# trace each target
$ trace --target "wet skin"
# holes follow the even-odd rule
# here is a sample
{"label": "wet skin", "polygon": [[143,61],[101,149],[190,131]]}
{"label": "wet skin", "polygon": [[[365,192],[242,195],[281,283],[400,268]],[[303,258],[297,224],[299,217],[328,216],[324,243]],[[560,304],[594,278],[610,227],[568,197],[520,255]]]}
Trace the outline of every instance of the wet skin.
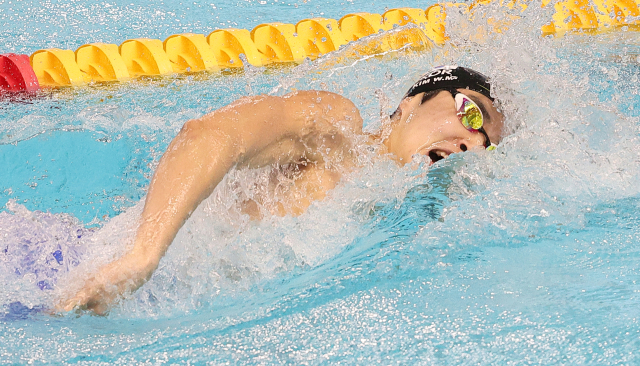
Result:
{"label": "wet skin", "polygon": [[[354,149],[358,135],[362,135],[362,119],[353,102],[337,94],[318,91],[300,91],[281,97],[264,96],[246,97],[200,118],[187,122],[163,155],[151,181],[133,248],[119,259],[100,268],[96,274],[85,280],[79,291],[57,303],[56,311],[88,310],[96,314],[106,314],[112,304],[125,294],[135,291],[149,279],[181,227],[198,205],[212,193],[214,189],[232,167],[259,167],[271,165],[297,165],[298,178],[284,197],[284,203],[276,208],[274,214],[302,214],[313,201],[320,200],[338,183],[343,172],[356,168]],[[452,95],[444,90],[422,104],[422,93],[400,102],[399,112],[375,135],[367,136],[371,143],[381,145],[380,152],[402,165],[409,163],[415,154],[427,155],[436,161],[455,153],[484,148],[485,138],[481,133],[467,130],[460,122]],[[483,110],[486,131],[493,143],[500,143],[503,117],[488,98],[471,90],[457,89],[477,103]],[[333,160],[340,160],[338,167]],[[325,160],[333,162],[325,165]]]}
{"label": "wet skin", "polygon": [[[423,93],[411,98],[407,98],[401,102],[400,107],[402,114],[388,138],[384,143],[397,161],[402,164],[411,161],[411,157],[416,154],[428,155],[432,159],[432,163],[451,154],[484,147],[486,138],[479,132],[467,130],[460,121],[455,108],[455,102],[450,92],[442,91],[424,103],[421,103]],[[492,143],[500,143],[503,124],[503,117],[493,105],[490,99],[479,93],[465,89],[457,90],[469,97],[481,108],[485,122],[484,127]]]}

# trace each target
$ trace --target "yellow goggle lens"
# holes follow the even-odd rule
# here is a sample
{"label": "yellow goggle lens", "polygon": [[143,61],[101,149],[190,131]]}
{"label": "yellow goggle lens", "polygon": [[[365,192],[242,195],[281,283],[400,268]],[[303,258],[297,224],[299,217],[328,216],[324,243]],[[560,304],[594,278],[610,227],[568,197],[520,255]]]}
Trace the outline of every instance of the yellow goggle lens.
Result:
{"label": "yellow goggle lens", "polygon": [[479,130],[483,125],[483,116],[481,111],[477,104],[471,100],[463,94],[459,93],[455,97],[456,107],[458,114],[461,118],[461,122],[465,128],[470,129]]}
{"label": "yellow goggle lens", "polygon": [[465,95],[456,91],[450,91],[454,96],[457,113],[463,126],[469,130],[480,132],[486,137],[485,146],[487,150],[496,150],[496,145],[490,142],[489,137],[483,128],[484,120],[483,115],[479,106],[475,102]]}
{"label": "yellow goggle lens", "polygon": [[462,116],[462,121],[463,125],[467,128],[471,128],[477,130],[483,126],[483,118],[481,113],[477,107],[473,107],[471,108],[465,108],[465,112]]}

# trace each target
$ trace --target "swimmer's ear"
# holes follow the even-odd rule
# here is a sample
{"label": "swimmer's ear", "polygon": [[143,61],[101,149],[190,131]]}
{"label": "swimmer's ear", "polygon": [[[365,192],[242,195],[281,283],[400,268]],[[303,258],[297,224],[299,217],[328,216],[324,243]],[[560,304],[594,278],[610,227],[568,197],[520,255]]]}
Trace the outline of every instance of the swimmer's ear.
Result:
{"label": "swimmer's ear", "polygon": [[390,120],[392,120],[400,117],[402,112],[400,106],[398,106],[394,112],[390,115]]}
{"label": "swimmer's ear", "polygon": [[416,96],[411,96],[413,97],[408,97],[403,99],[400,103],[396,110],[394,111],[390,117],[391,121],[395,118],[401,118],[403,110],[409,110],[409,105],[414,98],[416,98]]}

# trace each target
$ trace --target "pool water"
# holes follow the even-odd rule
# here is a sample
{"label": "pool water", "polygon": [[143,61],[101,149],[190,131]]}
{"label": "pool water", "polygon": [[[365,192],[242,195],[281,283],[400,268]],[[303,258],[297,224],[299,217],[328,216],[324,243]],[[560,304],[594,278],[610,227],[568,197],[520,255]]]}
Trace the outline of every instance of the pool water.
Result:
{"label": "pool water", "polygon": [[[538,30],[551,16],[533,5],[504,33],[483,33],[488,18],[507,19],[506,10],[490,6],[472,21],[452,13],[449,17],[450,45],[425,52],[399,51],[371,58],[343,60],[338,53],[281,70],[253,68],[238,73],[185,75],[43,92],[35,99],[0,100],[0,346],[0,363],[157,364],[167,363],[256,364],[625,364],[638,364],[640,301],[639,249],[640,167],[638,88],[640,49],[638,33],[622,29],[604,34],[540,38]],[[267,94],[282,95],[295,89],[321,89],[340,93],[356,102],[365,120],[365,130],[375,131],[382,117],[392,112],[406,89],[429,67],[452,62],[475,68],[491,76],[511,133],[495,151],[457,154],[428,168],[420,159],[402,168],[361,146],[361,169],[346,175],[329,196],[298,217],[265,216],[261,221],[250,220],[238,207],[237,199],[255,194],[255,184],[272,173],[269,169],[233,170],[183,227],[149,283],[117,305],[107,317],[47,314],[56,299],[80,285],[81,278],[126,250],[134,234],[148,182],[164,149],[185,121],[211,111],[245,95]],[[378,4],[310,0],[302,2],[144,2],[0,2],[2,52],[30,53],[42,47],[74,48],[93,41],[115,42],[139,36],[159,38],[185,31],[207,33],[217,27],[235,26],[249,28],[266,21],[295,21],[312,16],[336,17],[355,11],[384,12]],[[389,2],[387,6],[427,7],[426,3]]]}

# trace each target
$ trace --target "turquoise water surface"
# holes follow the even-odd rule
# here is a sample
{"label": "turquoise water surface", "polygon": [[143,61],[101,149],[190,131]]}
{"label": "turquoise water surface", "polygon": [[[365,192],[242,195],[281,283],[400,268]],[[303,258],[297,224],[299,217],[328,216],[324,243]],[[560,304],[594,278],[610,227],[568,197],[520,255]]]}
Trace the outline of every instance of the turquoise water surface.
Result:
{"label": "turquoise water surface", "polygon": [[[472,21],[453,13],[449,18],[450,45],[425,52],[397,51],[377,57],[343,61],[338,53],[281,70],[250,67],[240,73],[181,75],[42,92],[36,98],[0,99],[0,358],[0,364],[158,364],[169,363],[218,364],[638,364],[640,301],[639,247],[640,167],[638,88],[640,41],[637,33],[623,29],[599,35],[567,35],[561,38],[540,38],[539,29],[551,15],[533,5],[507,32],[476,37],[488,17],[504,17],[505,10],[490,6]],[[79,285],[82,278],[127,249],[134,233],[148,183],[164,149],[183,123],[246,95],[281,95],[296,89],[323,89],[346,95],[359,107],[370,132],[395,108],[405,90],[427,69],[445,62],[471,66],[491,77],[510,132],[495,152],[461,153],[428,168],[419,160],[402,168],[362,147],[362,168],[346,176],[331,194],[299,217],[266,217],[257,223],[241,213],[237,200],[255,195],[255,184],[271,175],[270,169],[234,170],[186,223],[150,281],[116,306],[107,317],[47,314],[56,299]],[[90,42],[114,42],[142,36],[162,39],[177,32],[208,32],[226,26],[249,28],[266,21],[294,22],[312,16],[335,17],[356,11],[383,12],[386,7],[427,7],[429,3],[393,1],[378,5],[355,1],[124,2],[0,1],[0,52],[28,53],[50,47],[73,49]]]}

